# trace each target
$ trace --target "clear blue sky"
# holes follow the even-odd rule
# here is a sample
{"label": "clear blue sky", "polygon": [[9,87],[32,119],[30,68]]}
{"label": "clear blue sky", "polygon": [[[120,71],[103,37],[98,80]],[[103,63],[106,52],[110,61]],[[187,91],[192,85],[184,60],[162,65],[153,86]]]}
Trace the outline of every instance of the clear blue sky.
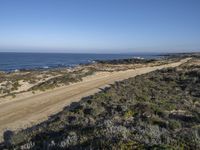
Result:
{"label": "clear blue sky", "polygon": [[200,0],[0,0],[0,51],[20,51],[27,52],[31,51],[35,52],[39,51],[48,52],[87,52],[91,53],[136,52],[148,52],[152,51],[165,52],[192,51],[196,51],[200,50]]}

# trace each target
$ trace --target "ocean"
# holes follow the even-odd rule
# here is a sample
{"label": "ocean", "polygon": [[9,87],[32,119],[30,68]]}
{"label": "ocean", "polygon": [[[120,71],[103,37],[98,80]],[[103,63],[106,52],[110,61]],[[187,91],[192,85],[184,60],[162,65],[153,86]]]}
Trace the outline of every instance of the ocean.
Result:
{"label": "ocean", "polygon": [[158,54],[152,53],[145,53],[125,54],[81,54],[61,53],[11,53],[1,52],[0,55],[0,71],[4,71],[8,72],[18,70],[40,69],[68,67],[73,67],[80,64],[86,64],[91,63],[96,60],[102,60],[121,59],[139,57],[146,59],[157,58],[159,58]]}

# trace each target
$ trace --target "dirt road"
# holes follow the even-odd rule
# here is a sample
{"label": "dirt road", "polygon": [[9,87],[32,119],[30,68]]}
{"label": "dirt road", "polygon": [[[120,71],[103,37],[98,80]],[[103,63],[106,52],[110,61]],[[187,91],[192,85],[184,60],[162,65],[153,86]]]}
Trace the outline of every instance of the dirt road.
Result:
{"label": "dirt road", "polygon": [[86,77],[83,81],[67,86],[63,87],[37,94],[24,97],[17,98],[12,100],[3,102],[1,100],[0,107],[0,136],[2,136],[3,132],[7,129],[15,130],[20,128],[24,128],[48,119],[48,115],[49,116],[58,112],[62,110],[64,106],[68,105],[72,102],[78,101],[83,97],[88,96],[97,92],[103,87],[116,81],[123,80],[132,77],[150,72],[155,70],[164,68],[169,67],[175,67],[189,60],[189,59],[184,59],[179,62],[169,64],[160,66],[140,68],[124,71],[115,72],[109,73],[110,72],[102,73],[98,73],[89,77]]}

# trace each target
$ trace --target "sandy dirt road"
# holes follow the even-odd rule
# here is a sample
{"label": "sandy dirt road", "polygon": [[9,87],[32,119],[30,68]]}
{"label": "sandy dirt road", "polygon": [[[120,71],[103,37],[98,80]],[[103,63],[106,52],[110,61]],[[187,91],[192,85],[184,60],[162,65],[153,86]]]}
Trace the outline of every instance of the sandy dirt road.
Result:
{"label": "sandy dirt road", "polygon": [[2,137],[4,131],[8,129],[15,130],[33,125],[45,120],[51,115],[56,113],[60,111],[67,105],[73,102],[79,101],[82,97],[88,96],[97,92],[102,88],[117,81],[123,80],[132,77],[143,74],[160,69],[168,67],[174,67],[178,66],[183,63],[187,62],[191,58],[187,58],[177,62],[165,65],[159,66],[141,68],[124,71],[115,72],[109,73],[110,72],[102,73],[98,73],[89,77],[87,77],[82,81],[74,84],[44,92],[29,96],[17,98],[9,101],[4,101],[6,102],[1,101],[0,106],[0,137]]}

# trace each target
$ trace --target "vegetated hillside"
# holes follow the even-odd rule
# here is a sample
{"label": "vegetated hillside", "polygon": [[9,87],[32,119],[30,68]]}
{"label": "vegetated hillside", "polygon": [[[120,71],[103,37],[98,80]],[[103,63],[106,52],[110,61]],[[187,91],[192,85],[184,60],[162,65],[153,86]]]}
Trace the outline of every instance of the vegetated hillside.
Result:
{"label": "vegetated hillside", "polygon": [[106,89],[101,92],[89,97],[82,99],[82,101],[77,103],[73,103],[70,107],[66,107],[63,111],[49,119],[49,120],[39,125],[12,135],[9,131],[5,133],[6,145],[17,148],[24,148],[29,147],[33,149],[40,149],[44,148],[49,149],[108,149],[194,149],[200,149],[200,63],[199,59],[193,59],[188,63],[176,68],[172,68],[156,71],[119,82]]}
{"label": "vegetated hillside", "polygon": [[127,59],[120,59],[106,60],[96,60],[97,63],[106,64],[138,64],[136,63],[142,64],[155,62],[158,60],[152,59],[146,59],[134,58],[131,58]]}

